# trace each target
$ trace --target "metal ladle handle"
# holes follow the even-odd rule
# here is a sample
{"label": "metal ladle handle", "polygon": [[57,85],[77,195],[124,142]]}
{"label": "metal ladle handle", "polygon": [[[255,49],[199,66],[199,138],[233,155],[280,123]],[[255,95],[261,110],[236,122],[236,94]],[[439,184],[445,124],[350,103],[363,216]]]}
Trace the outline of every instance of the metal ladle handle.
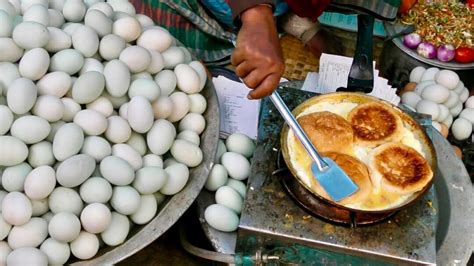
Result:
{"label": "metal ladle handle", "polygon": [[290,127],[301,142],[306,150],[321,172],[324,172],[328,167],[327,163],[323,160],[321,156],[311,142],[306,134],[303,130],[282,99],[276,90],[269,96],[269,97],[286,122]]}

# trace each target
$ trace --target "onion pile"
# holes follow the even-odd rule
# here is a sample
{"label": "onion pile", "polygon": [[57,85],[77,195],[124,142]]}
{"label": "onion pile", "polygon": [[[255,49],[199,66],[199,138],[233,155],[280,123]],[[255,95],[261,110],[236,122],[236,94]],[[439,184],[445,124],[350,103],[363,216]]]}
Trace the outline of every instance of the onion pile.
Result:
{"label": "onion pile", "polygon": [[132,4],[122,0],[99,1],[63,0],[0,0],[0,172],[2,188],[0,192],[1,213],[0,220],[0,264],[17,265],[30,265],[65,264],[72,255],[78,259],[86,260],[96,255],[101,245],[116,246],[125,242],[132,224],[145,224],[154,218],[166,196],[175,194],[183,189],[189,178],[189,169],[199,165],[203,159],[200,143],[200,135],[207,126],[203,114],[206,109],[206,100],[200,93],[206,82],[205,66],[194,60],[185,48],[176,46],[176,41],[167,30],[155,25],[150,17],[136,13]]}

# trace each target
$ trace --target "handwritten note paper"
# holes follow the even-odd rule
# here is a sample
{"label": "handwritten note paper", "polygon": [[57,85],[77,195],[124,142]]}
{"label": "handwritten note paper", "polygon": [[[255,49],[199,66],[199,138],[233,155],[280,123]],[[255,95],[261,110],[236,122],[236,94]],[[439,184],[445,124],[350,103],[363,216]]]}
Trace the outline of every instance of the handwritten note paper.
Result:
{"label": "handwritten note paper", "polygon": [[247,95],[250,89],[242,83],[233,81],[222,76],[218,77],[213,79],[213,83],[215,87],[219,102],[220,116],[220,129],[221,137],[225,137],[233,133],[242,133],[253,139],[257,138],[259,112],[260,106],[260,100],[248,100]]}

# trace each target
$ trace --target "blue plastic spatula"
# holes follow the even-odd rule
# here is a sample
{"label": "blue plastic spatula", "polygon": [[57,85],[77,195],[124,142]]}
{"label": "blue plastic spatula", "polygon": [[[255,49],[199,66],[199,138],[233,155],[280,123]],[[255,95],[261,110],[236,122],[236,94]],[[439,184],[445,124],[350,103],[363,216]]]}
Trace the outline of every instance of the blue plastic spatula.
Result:
{"label": "blue plastic spatula", "polygon": [[334,201],[339,201],[351,195],[357,191],[358,187],[352,180],[332,159],[325,157],[321,157],[309,139],[276,90],[269,97],[286,122],[290,127],[301,142],[313,161],[311,167],[312,174],[327,193]]}

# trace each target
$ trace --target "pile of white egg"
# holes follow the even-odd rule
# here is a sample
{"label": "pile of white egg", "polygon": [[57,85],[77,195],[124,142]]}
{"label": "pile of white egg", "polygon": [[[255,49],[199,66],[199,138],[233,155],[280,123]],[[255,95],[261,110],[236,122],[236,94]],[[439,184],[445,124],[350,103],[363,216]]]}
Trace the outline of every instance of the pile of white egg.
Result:
{"label": "pile of white egg", "polygon": [[155,25],[150,17],[136,13],[132,4],[122,0],[0,0],[0,172],[1,180],[0,201],[0,264],[17,265],[64,265],[72,255],[83,260],[95,257],[101,245],[116,246],[124,242],[133,224],[145,224],[154,218],[165,196],[177,193],[183,189],[189,179],[189,168],[199,165],[203,158],[199,137],[206,125],[203,113],[206,109],[206,100],[200,93],[206,82],[206,71],[201,63],[192,60],[188,51],[176,45],[176,41],[167,30]]}
{"label": "pile of white egg", "polygon": [[447,137],[450,128],[455,139],[460,140],[464,140],[471,136],[474,123],[474,98],[469,97],[469,91],[456,73],[450,70],[441,70],[434,67],[426,69],[420,66],[412,70],[409,77],[410,83],[407,84],[401,97],[401,102],[413,108],[419,113],[431,115],[433,121],[432,124],[443,136]]}
{"label": "pile of white egg", "polygon": [[206,222],[212,227],[220,231],[227,232],[231,232],[236,230],[240,221],[239,216],[241,212],[246,193],[246,186],[244,182],[248,177],[250,173],[250,159],[253,155],[255,149],[255,145],[252,139],[243,134],[235,133],[226,138],[225,144],[221,139],[219,142],[216,161],[221,162],[214,165],[204,187],[210,191],[215,191],[215,203],[206,208],[204,215]]}

